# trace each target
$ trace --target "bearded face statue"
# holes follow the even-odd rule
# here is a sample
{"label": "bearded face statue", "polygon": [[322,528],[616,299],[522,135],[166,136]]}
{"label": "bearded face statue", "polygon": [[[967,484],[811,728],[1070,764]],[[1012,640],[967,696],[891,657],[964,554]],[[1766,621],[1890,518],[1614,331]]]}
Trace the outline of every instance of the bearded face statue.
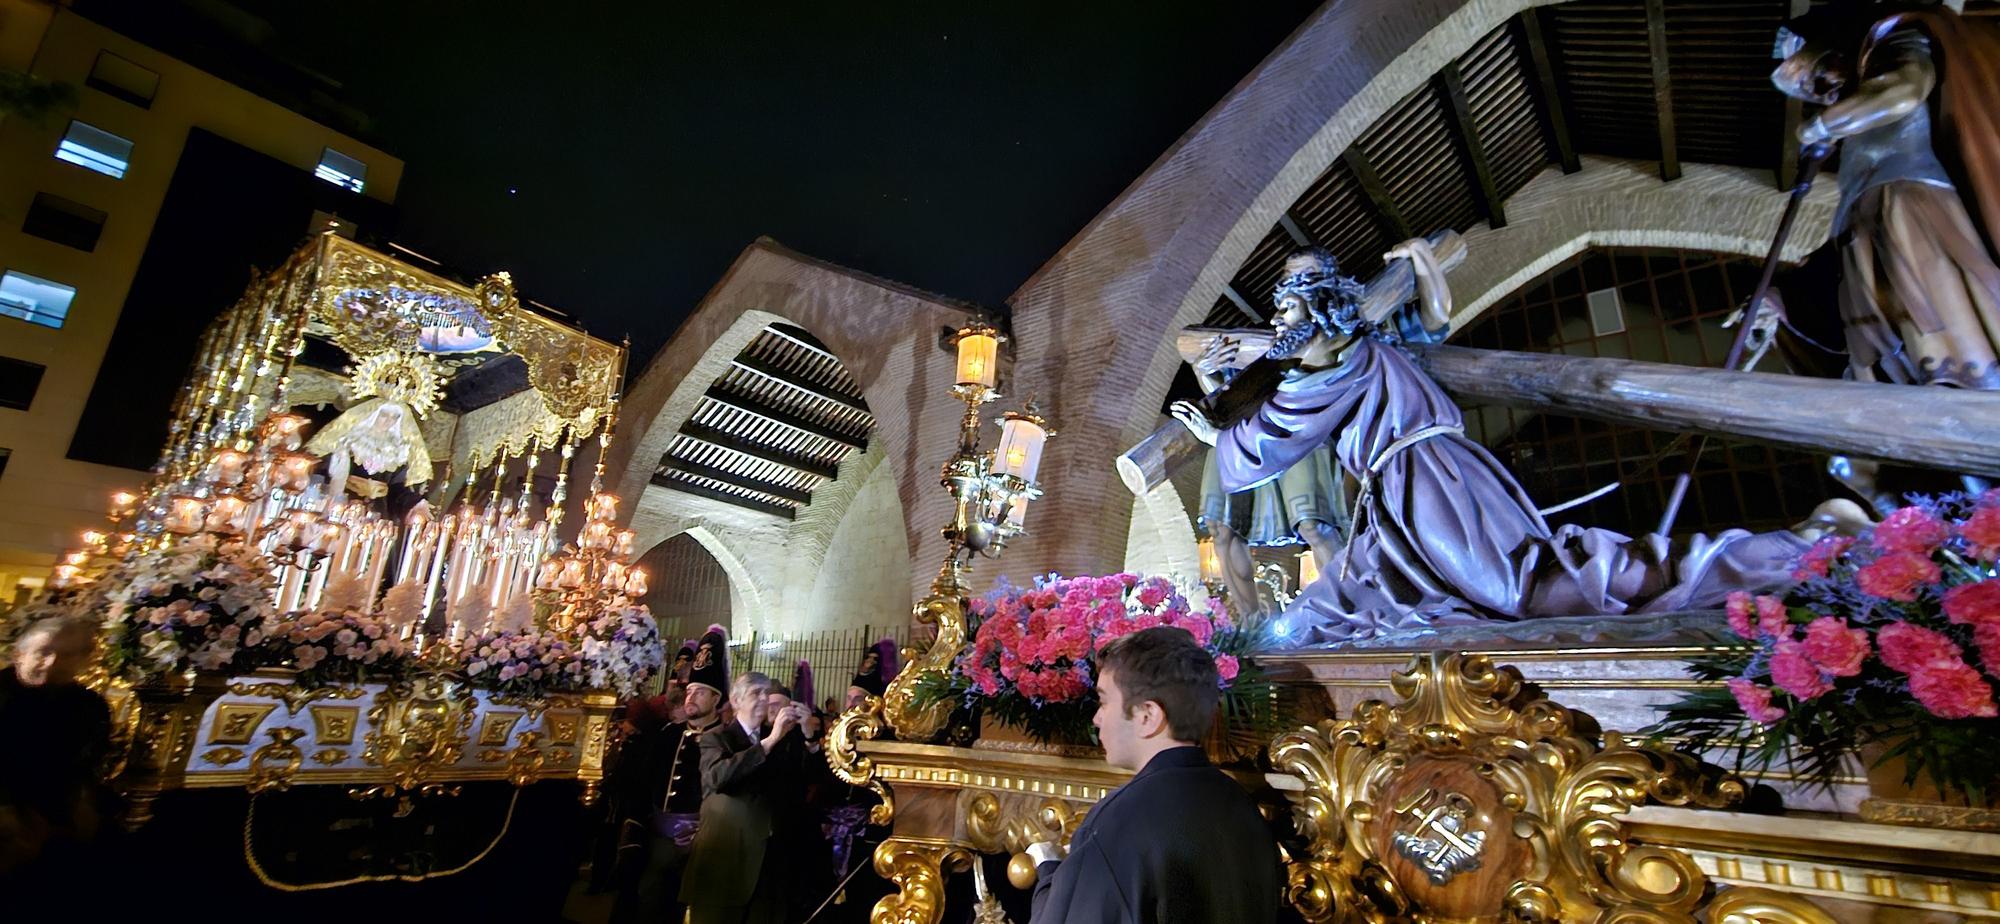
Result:
{"label": "bearded face statue", "polygon": [[1316,336],[1350,337],[1360,328],[1359,301],[1363,288],[1359,282],[1338,272],[1338,262],[1331,253],[1321,248],[1310,248],[1294,253],[1285,263],[1284,274],[1273,293],[1275,311],[1272,324],[1276,336],[1266,354],[1270,359],[1288,359],[1296,356],[1308,346]]}

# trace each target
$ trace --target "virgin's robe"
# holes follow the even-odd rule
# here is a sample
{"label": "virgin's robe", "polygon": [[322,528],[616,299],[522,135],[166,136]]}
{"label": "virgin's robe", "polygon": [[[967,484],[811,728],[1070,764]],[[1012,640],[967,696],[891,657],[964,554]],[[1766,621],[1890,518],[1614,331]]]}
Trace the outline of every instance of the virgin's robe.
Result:
{"label": "virgin's robe", "polygon": [[1305,631],[1291,640],[1312,643],[1365,638],[1396,630],[1491,619],[1668,611],[1718,606],[1731,590],[1768,590],[1788,582],[1790,564],[1807,545],[1791,532],[1752,534],[1741,529],[1694,539],[1674,567],[1665,537],[1650,536],[1641,541],[1607,530],[1567,525],[1552,531],[1518,482],[1487,449],[1465,436],[1460,408],[1393,343],[1363,337],[1339,363],[1324,370],[1292,373],[1254,414],[1219,434],[1215,457],[1224,489],[1242,491],[1275,477],[1316,447],[1330,442],[1339,465],[1364,484],[1344,562],[1329,568],[1292,603],[1281,626]]}

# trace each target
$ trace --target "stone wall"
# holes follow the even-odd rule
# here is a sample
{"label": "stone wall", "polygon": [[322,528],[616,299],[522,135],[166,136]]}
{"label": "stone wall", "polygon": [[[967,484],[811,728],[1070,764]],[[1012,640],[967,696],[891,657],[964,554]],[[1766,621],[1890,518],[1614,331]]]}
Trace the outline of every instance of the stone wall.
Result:
{"label": "stone wall", "polygon": [[[747,248],[671,341],[631,383],[621,413],[621,432],[609,462],[618,494],[635,500],[631,522],[644,549],[684,532],[694,534],[728,571],[742,602],[733,631],[798,631],[899,622],[934,576],[942,549],[936,532],[951,512],[935,473],[954,444],[963,405],[952,398],[953,356],[939,345],[939,331],[960,326],[973,315],[964,305],[798,255],[767,239]],[[840,464],[837,478],[814,493],[812,502],[790,521],[649,484],[652,471],[711,383],[761,330],[780,320],[810,331],[842,360],[878,420],[865,452],[850,453]]]}

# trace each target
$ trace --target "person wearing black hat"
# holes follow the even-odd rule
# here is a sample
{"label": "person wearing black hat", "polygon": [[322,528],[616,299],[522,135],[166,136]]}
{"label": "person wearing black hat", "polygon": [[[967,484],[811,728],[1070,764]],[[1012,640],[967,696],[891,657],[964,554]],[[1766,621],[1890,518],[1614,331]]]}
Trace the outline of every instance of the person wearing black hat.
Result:
{"label": "person wearing black hat", "polygon": [[844,708],[850,710],[859,706],[867,696],[882,697],[885,693],[887,684],[893,679],[896,671],[894,664],[895,649],[894,642],[889,639],[883,639],[864,651],[860,665],[850,683]]}
{"label": "person wearing black hat", "polygon": [[618,922],[679,922],[683,916],[683,872],[692,856],[703,800],[700,737],[720,724],[722,699],[728,686],[727,641],[721,626],[711,626],[696,648],[686,649],[688,678],[681,707],[684,717],[657,730],[635,734],[626,745],[628,791],[623,799],[631,808],[621,828],[619,868],[633,871],[626,876],[612,918]]}

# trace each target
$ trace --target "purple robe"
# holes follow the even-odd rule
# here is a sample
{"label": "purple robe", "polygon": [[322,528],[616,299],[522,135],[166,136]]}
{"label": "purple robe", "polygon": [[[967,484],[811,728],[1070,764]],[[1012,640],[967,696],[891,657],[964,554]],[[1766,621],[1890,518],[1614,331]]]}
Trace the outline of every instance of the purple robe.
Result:
{"label": "purple robe", "polygon": [[1788,582],[1790,563],[1807,547],[1803,539],[1786,532],[1756,534],[1732,529],[1712,538],[1697,536],[1673,568],[1664,536],[1637,541],[1607,530],[1569,525],[1552,530],[1512,474],[1484,447],[1463,435],[1463,417],[1457,405],[1395,345],[1365,337],[1333,368],[1290,374],[1257,413],[1220,433],[1215,455],[1224,489],[1242,491],[1277,476],[1314,448],[1331,441],[1337,462],[1364,485],[1344,562],[1335,562],[1293,602],[1280,626],[1309,630],[1292,641],[1325,642],[1364,638],[1401,629],[1492,619],[1672,611],[1719,605],[1731,590],[1763,591]]}

